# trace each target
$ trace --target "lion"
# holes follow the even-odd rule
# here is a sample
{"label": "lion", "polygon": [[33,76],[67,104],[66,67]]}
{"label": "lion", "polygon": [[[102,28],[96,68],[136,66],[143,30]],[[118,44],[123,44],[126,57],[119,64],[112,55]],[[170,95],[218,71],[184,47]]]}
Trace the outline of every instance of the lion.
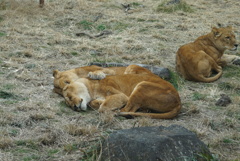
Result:
{"label": "lion", "polygon": [[80,78],[87,77],[91,78],[92,79],[104,79],[106,75],[110,75],[123,74],[125,71],[127,67],[111,67],[105,68],[94,65],[90,65],[92,66],[86,66],[72,69],[65,71],[60,72],[62,71],[55,70],[53,71],[54,83],[54,87],[53,91],[58,94],[62,95],[62,89],[68,84]]}
{"label": "lion", "polygon": [[[181,107],[181,103],[179,95],[177,91],[172,84],[166,81],[155,75],[146,69],[142,67],[132,65],[132,66],[142,70],[145,74],[137,74],[134,70],[129,72],[133,74],[111,75],[107,76],[103,79],[99,80],[94,80],[87,78],[81,78],[65,86],[63,90],[63,95],[67,104],[75,111],[87,110],[88,105],[93,108],[98,110],[99,112],[112,111],[116,110],[121,109],[119,115],[124,116],[145,116],[156,119],[169,119],[173,118],[179,114]],[[152,113],[136,112],[139,110],[150,110],[156,113]]]}
{"label": "lion", "polygon": [[[221,77],[222,73],[222,67],[231,62],[237,59],[240,59],[240,57],[232,55],[225,55],[224,52],[227,49],[232,51],[237,50],[238,44],[237,42],[231,26],[225,27],[219,28],[213,27],[211,32],[209,34],[201,36],[193,42],[184,45],[179,48],[176,55],[176,70],[181,76],[187,80],[193,81],[206,82],[211,82],[215,81]],[[218,74],[212,76],[214,70]]]}
{"label": "lion", "polygon": [[107,76],[105,75],[114,75],[131,74],[129,73],[136,74],[152,74],[152,72],[141,67],[137,65],[130,65],[126,67],[107,67],[105,68],[94,65],[90,65],[92,66],[86,66],[73,69],[61,72],[57,70],[55,70],[53,71],[54,83],[54,87],[53,91],[58,94],[62,95],[62,90],[65,86],[73,81],[77,80],[79,78],[88,77],[92,79],[103,79]]}

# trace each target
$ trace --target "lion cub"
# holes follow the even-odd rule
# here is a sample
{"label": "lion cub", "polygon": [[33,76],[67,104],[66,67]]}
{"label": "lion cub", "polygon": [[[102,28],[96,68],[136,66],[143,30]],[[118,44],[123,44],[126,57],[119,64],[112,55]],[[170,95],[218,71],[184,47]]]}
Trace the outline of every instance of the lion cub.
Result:
{"label": "lion cub", "polygon": [[[201,36],[194,41],[185,45],[181,46],[177,52],[176,57],[176,71],[186,79],[192,81],[207,82],[211,82],[215,81],[221,77],[222,73],[222,66],[223,66],[232,61],[239,58],[238,56],[230,55],[223,55],[225,50],[237,50],[238,44],[234,35],[232,27],[219,28],[213,27],[211,32],[209,34]],[[212,77],[212,70],[218,73]]]}

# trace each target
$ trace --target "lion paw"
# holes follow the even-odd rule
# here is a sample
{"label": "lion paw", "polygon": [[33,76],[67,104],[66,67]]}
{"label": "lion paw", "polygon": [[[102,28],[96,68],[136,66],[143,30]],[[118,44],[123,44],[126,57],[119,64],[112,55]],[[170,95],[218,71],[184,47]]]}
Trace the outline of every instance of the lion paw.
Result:
{"label": "lion paw", "polygon": [[92,79],[99,80],[104,79],[106,76],[106,74],[101,71],[96,71],[94,72],[89,72],[88,77]]}
{"label": "lion paw", "polygon": [[92,100],[91,103],[90,101],[88,105],[92,108],[95,109],[99,109],[100,106],[103,102],[103,100],[99,100],[95,99],[97,100]]}

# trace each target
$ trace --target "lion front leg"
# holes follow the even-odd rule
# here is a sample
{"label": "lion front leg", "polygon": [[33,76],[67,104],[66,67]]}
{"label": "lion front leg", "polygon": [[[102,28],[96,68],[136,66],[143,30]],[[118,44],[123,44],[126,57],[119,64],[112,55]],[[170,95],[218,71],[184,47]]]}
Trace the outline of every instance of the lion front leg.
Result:
{"label": "lion front leg", "polygon": [[115,75],[116,74],[114,70],[109,69],[105,68],[101,69],[103,70],[98,70],[91,72],[89,72],[88,77],[92,79],[96,79],[99,80],[103,79],[108,75]]}
{"label": "lion front leg", "polygon": [[221,57],[220,61],[223,62],[225,62],[227,64],[231,64],[240,65],[240,57],[235,55],[229,55],[225,54]]}
{"label": "lion front leg", "polygon": [[98,111],[101,112],[103,112],[109,110],[116,110],[121,108],[125,105],[127,104],[128,98],[125,94],[121,93],[117,94],[116,94],[108,96],[106,98],[102,103],[100,106]]}
{"label": "lion front leg", "polygon": [[99,70],[91,72],[89,72],[88,75],[89,78],[99,80],[103,79],[107,76],[106,75],[103,71]]}

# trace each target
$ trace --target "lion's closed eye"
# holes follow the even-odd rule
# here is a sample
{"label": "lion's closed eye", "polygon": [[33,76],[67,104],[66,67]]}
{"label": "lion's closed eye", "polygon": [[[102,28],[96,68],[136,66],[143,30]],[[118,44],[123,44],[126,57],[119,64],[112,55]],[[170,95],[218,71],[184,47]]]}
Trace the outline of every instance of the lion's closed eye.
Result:
{"label": "lion's closed eye", "polygon": [[229,36],[224,37],[229,40],[232,38]]}
{"label": "lion's closed eye", "polygon": [[66,84],[70,84],[70,81],[69,80],[65,80],[64,83]]}

